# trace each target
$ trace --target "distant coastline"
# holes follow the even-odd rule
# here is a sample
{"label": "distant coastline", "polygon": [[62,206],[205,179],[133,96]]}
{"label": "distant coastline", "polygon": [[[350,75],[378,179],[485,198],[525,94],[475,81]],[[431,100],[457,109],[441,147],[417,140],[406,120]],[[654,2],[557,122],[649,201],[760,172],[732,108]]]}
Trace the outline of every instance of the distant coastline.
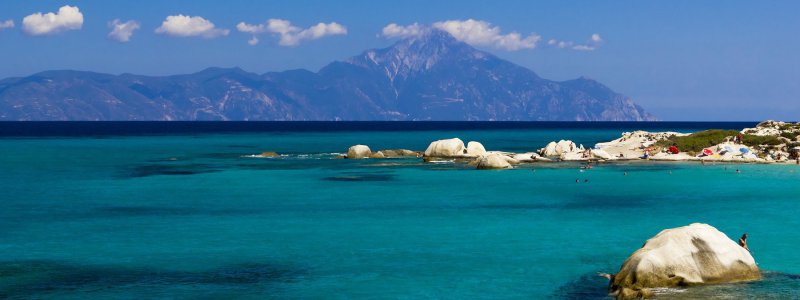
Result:
{"label": "distant coastline", "polygon": [[134,135],[169,135],[191,133],[258,132],[304,132],[353,131],[421,131],[444,130],[502,130],[535,129],[604,129],[628,131],[667,128],[689,132],[712,128],[723,129],[738,129],[755,126],[759,121],[719,122],[660,121],[516,121],[0,121],[0,137],[87,136]]}

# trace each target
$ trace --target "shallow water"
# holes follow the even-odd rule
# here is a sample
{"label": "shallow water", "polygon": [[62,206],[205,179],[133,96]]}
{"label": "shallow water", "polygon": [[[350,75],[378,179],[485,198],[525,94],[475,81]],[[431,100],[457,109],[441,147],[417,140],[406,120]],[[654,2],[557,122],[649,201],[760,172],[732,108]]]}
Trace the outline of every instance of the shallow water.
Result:
{"label": "shallow water", "polygon": [[[701,165],[692,163],[608,164],[582,171],[572,164],[536,164],[503,171],[478,171],[461,164],[425,164],[415,158],[352,161],[332,158],[355,143],[369,144],[373,149],[396,148],[424,149],[431,140],[454,137],[481,141],[489,150],[534,151],[551,140],[564,138],[588,145],[618,137],[626,128],[523,128],[454,130],[288,131],[205,133],[124,136],[18,137],[0,138],[0,229],[0,298],[172,298],[213,299],[226,298],[339,299],[362,298],[529,299],[534,298],[607,299],[604,280],[594,272],[616,272],[624,259],[660,230],[696,222],[710,223],[733,238],[746,231],[755,259],[768,275],[759,282],[660,291],[658,299],[800,298],[800,243],[799,220],[800,165]],[[267,150],[285,154],[274,158],[247,157]]]}

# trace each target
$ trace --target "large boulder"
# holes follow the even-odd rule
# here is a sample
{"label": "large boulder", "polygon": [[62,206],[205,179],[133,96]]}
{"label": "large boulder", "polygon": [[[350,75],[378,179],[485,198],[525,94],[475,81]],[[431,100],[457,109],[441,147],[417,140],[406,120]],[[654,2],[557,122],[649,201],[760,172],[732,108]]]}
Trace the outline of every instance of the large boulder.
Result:
{"label": "large boulder", "polygon": [[556,152],[557,143],[555,142],[550,142],[543,148],[539,151],[542,157],[543,156],[548,157],[559,156],[561,153]]}
{"label": "large boulder", "polygon": [[349,148],[346,156],[348,159],[352,159],[369,158],[372,153],[369,147],[365,145],[354,145]]}
{"label": "large boulder", "polygon": [[508,161],[511,159],[504,155],[497,153],[490,153],[490,154],[480,157],[478,161],[477,168],[480,169],[504,169],[511,168],[511,163]]}
{"label": "large boulder", "polygon": [[549,157],[556,157],[560,156],[565,153],[575,152],[582,149],[578,147],[575,143],[569,140],[561,140],[557,142],[551,142],[544,148],[539,151],[542,156]]}
{"label": "large boulder", "polygon": [[464,156],[465,152],[465,147],[463,141],[457,138],[450,139],[439,140],[432,142],[424,152],[424,156],[429,157],[457,157]]}
{"label": "large boulder", "polygon": [[619,272],[613,276],[609,289],[618,295],[629,294],[629,290],[640,291],[648,288],[681,286],[702,284],[725,283],[756,280],[761,278],[761,273],[749,251],[742,247],[712,226],[705,224],[695,223],[687,226],[664,230],[647,241],[642,248],[633,253],[623,264]]}
{"label": "large boulder", "polygon": [[486,154],[486,150],[482,144],[478,142],[474,141],[470,141],[467,145],[466,150],[467,155],[477,157]]}

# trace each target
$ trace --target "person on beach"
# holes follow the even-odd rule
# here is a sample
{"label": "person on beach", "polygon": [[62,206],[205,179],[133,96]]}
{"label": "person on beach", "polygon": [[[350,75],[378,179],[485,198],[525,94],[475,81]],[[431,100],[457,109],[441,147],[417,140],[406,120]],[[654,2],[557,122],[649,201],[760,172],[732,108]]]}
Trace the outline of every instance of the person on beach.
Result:
{"label": "person on beach", "polygon": [[747,233],[744,233],[740,239],[739,240],[739,245],[749,252],[750,252],[750,249],[748,248],[746,240],[747,240]]}
{"label": "person on beach", "polygon": [[736,139],[736,140],[738,143],[742,143],[742,139],[743,137],[741,133],[738,133]]}

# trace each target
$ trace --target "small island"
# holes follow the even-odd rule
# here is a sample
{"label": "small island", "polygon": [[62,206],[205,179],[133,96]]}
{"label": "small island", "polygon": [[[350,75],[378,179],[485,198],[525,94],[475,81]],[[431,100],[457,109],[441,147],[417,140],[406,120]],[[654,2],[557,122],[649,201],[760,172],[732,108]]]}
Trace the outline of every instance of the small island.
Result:
{"label": "small island", "polygon": [[480,169],[507,169],[519,164],[536,163],[571,162],[599,163],[623,161],[668,161],[681,162],[694,161],[704,163],[718,162],[735,163],[757,163],[761,164],[784,163],[800,164],[800,123],[791,123],[769,120],[759,123],[755,128],[745,128],[739,131],[713,129],[692,133],[635,131],[622,133],[620,138],[606,142],[598,143],[592,147],[586,147],[569,140],[554,141],[535,151],[522,153],[516,153],[500,151],[487,151],[480,142],[471,141],[466,144],[459,138],[455,138],[433,141],[425,151],[399,150],[382,150],[373,152],[367,145],[353,145],[342,158],[355,159],[369,158],[422,157],[425,162],[459,162],[473,165]]}

